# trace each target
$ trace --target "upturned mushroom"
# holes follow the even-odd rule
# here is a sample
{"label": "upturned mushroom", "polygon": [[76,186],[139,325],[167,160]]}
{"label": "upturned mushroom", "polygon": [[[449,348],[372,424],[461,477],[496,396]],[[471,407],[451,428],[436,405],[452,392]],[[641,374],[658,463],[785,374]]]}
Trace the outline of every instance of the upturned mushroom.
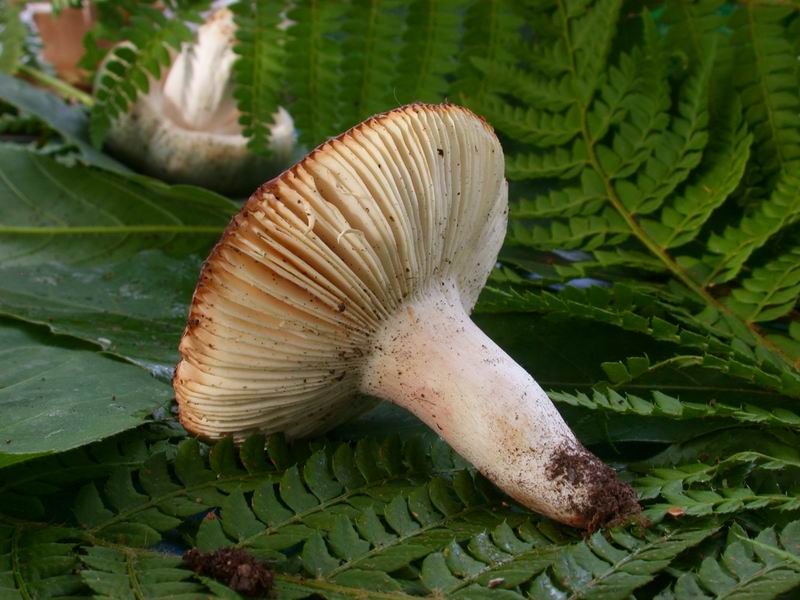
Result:
{"label": "upturned mushroom", "polygon": [[491,127],[468,110],[452,104],[434,105],[414,104],[372,118],[318,147],[297,165],[260,187],[235,217],[205,263],[194,295],[174,382],[182,422],[188,430],[211,440],[231,435],[240,440],[252,432],[285,432],[290,438],[319,434],[374,405],[369,396],[390,400],[415,414],[490,480],[523,505],[567,524],[591,529],[640,510],[634,490],[578,442],[538,383],[468,318],[495,261],[507,227],[507,190],[502,149]]}
{"label": "upturned mushroom", "polygon": [[[147,173],[169,181],[194,184],[233,194],[246,194],[264,180],[264,173],[276,173],[289,165],[295,145],[294,121],[285,109],[279,107],[270,126],[270,157],[257,156],[250,151],[239,120],[241,116],[233,95],[233,66],[237,58],[234,52],[235,24],[230,9],[219,9],[198,29],[196,42],[183,47],[159,81],[150,80],[148,92],[140,95],[128,111],[114,121],[107,142],[110,149],[124,160]],[[117,77],[104,63],[99,70],[98,82],[105,77]]]}

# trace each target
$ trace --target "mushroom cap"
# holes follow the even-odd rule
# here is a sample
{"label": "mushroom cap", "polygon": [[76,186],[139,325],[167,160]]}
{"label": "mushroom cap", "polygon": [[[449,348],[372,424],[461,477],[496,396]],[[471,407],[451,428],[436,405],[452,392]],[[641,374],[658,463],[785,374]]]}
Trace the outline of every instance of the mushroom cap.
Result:
{"label": "mushroom cap", "polygon": [[456,286],[465,311],[470,313],[494,264],[506,231],[507,195],[502,148],[491,127],[467,109],[451,104],[411,104],[374,117],[318,147],[292,168],[260,187],[233,219],[204,265],[193,298],[188,324],[180,344],[181,358],[173,380],[183,426],[196,434],[212,439],[231,434],[240,439],[253,431],[284,432],[291,438],[320,433],[373,406],[374,400],[358,395],[360,372],[371,349],[373,335],[390,316],[439,286]]}
{"label": "mushroom cap", "polygon": [[[109,148],[124,160],[151,175],[173,182],[190,183],[232,194],[247,194],[264,179],[264,173],[275,173],[289,165],[295,146],[294,121],[283,107],[278,108],[269,127],[271,156],[265,157],[252,153],[239,121],[241,115],[234,100],[232,70],[237,57],[233,49],[236,29],[231,10],[224,8],[214,12],[198,29],[195,43],[184,45],[179,53],[172,53],[172,62],[158,82],[150,78],[148,92],[139,95],[128,111],[115,119],[107,140]],[[113,52],[98,70],[98,81],[107,75],[114,77],[105,67]],[[119,45],[134,48],[129,41]]]}

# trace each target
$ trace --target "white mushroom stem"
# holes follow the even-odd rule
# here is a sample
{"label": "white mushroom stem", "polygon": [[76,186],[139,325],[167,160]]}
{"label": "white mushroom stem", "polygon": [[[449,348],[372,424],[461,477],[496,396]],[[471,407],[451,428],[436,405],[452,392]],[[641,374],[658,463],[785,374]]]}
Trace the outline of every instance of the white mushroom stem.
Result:
{"label": "white mushroom stem", "polygon": [[623,508],[635,511],[635,495],[630,487],[619,482],[611,469],[582,447],[542,389],[531,376],[477,327],[467,316],[454,283],[442,282],[393,315],[375,337],[361,383],[363,392],[392,401],[414,413],[484,475],[520,503],[559,521],[580,527],[595,528]]}

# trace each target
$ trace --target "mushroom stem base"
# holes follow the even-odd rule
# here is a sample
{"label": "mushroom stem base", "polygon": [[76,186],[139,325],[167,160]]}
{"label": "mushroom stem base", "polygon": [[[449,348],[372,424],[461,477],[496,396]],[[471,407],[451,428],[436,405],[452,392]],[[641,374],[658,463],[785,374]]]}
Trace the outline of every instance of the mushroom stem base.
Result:
{"label": "mushroom stem base", "polygon": [[589,452],[578,442],[545,393],[535,380],[477,327],[468,317],[454,283],[441,281],[427,293],[405,305],[388,320],[376,337],[361,382],[363,392],[392,401],[414,413],[484,475],[521,504],[557,520],[574,526],[592,529],[640,510],[635,493],[631,487],[619,481],[614,471]]}

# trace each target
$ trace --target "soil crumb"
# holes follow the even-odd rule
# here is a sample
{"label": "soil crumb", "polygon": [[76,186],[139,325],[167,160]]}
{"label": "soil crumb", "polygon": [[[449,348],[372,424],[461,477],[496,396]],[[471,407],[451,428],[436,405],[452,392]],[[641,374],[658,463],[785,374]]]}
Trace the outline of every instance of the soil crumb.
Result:
{"label": "soil crumb", "polygon": [[193,548],[184,553],[183,562],[196,573],[210,577],[223,583],[235,591],[247,596],[263,596],[271,589],[273,582],[273,574],[266,565],[244,550],[233,548],[224,548],[208,553],[203,553]]}
{"label": "soil crumb", "polygon": [[585,501],[581,502],[573,500],[573,508],[580,516],[584,527],[591,533],[603,527],[616,525],[635,515],[639,515],[641,510],[635,490],[628,484],[620,481],[615,471],[592,454],[579,443],[566,442],[554,454],[546,472],[549,479],[568,483],[572,486],[587,488],[588,493]]}

